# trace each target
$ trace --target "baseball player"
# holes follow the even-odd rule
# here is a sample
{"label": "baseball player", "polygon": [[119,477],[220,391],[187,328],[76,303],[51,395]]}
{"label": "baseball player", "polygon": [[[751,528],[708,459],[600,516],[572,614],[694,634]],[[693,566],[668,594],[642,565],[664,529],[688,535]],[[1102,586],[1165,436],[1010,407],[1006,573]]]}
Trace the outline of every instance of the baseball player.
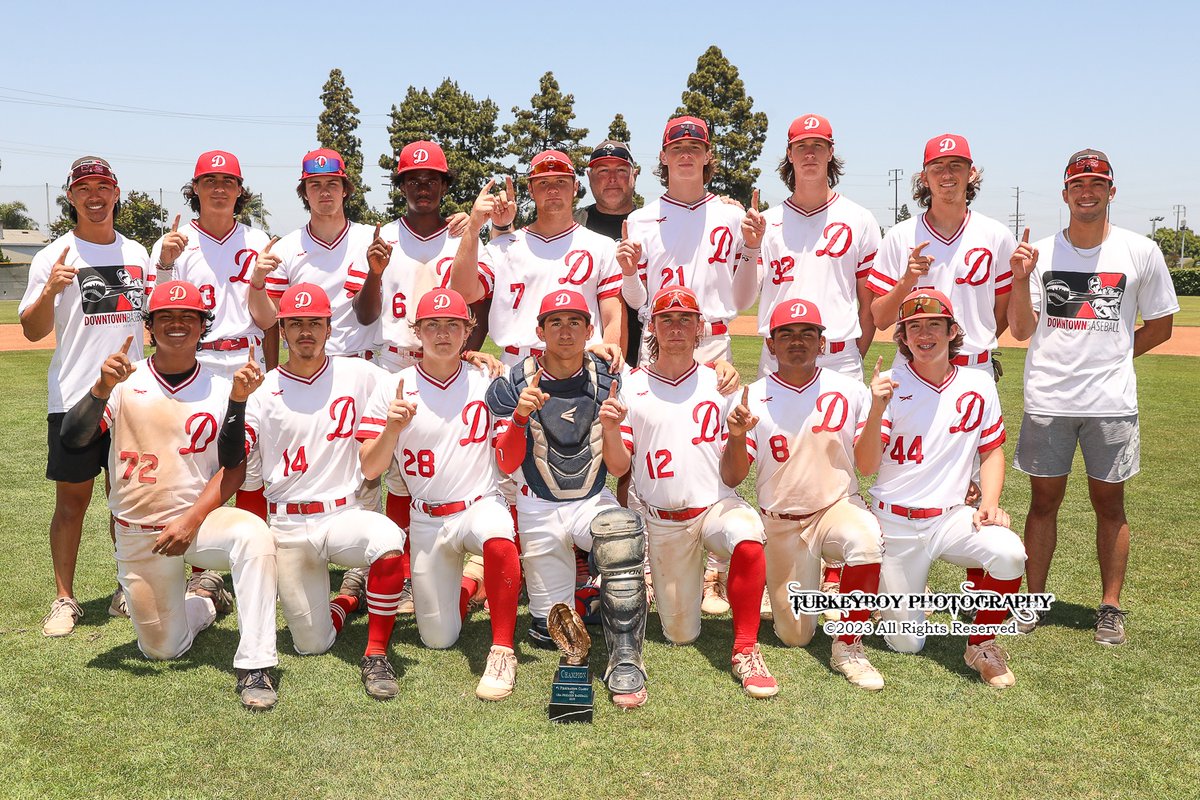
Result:
{"label": "baseball player", "polygon": [[[539,303],[536,332],[543,355],[524,359],[489,387],[487,402],[500,430],[495,443],[500,470],[513,476],[519,488],[516,498],[521,549],[532,624],[528,635],[537,646],[554,647],[547,630],[547,616],[554,603],[573,601],[576,583],[575,547],[590,552],[601,576],[601,617],[610,657],[604,678],[614,703],[621,708],[636,708],[647,701],[642,651],[648,607],[644,578],[645,540],[641,517],[620,507],[604,483],[617,449],[627,462],[616,427],[602,422],[602,408],[616,393],[620,382],[604,359],[584,349],[594,335],[592,305],[580,292],[561,288],[545,296]],[[616,449],[607,441],[616,438]]]}
{"label": "baseball player", "polygon": [[321,148],[304,155],[296,192],[311,219],[305,226],[279,239],[272,239],[255,260],[250,287],[265,286],[267,295],[276,307],[288,286],[306,283],[319,285],[329,300],[332,313],[330,335],[325,347],[325,355],[371,358],[377,336],[377,326],[374,321],[361,324],[352,305],[367,279],[367,250],[373,239],[371,227],[350,222],[345,215],[345,201],[355,189],[346,174],[344,158],[334,150]]}
{"label": "baseball player", "polygon": [[[860,381],[818,364],[828,345],[822,313],[816,304],[804,299],[787,299],[772,310],[767,345],[778,369],[745,389],[743,399],[727,419],[729,439],[721,459],[721,477],[727,487],[736,487],[748,474],[751,462],[757,460],[757,497],[765,527],[767,587],[771,596],[775,632],[788,647],[806,646],[814,636],[815,615],[794,616],[789,610],[788,585],[794,581],[805,591],[820,587],[823,560],[843,564],[842,591],[877,594],[883,552],[879,524],[859,495],[853,448],[857,432],[865,425],[871,395]],[[871,691],[884,688],[883,678],[867,659],[860,635],[845,633],[834,638],[830,665],[853,685]],[[846,621],[866,623],[869,610],[847,612]]]}
{"label": "baseball player", "polygon": [[[866,423],[855,446],[856,465],[862,474],[879,473],[869,493],[884,537],[880,592],[912,595],[923,593],[932,561],[940,559],[959,566],[982,571],[973,589],[1005,595],[1019,591],[1025,558],[1023,544],[1009,528],[1009,516],[999,505],[1005,467],[1002,446],[1006,436],[994,380],[982,370],[959,368],[952,363],[965,339],[950,300],[936,289],[918,289],[901,302],[895,336],[899,350],[908,363],[899,363],[890,373],[880,374],[878,364],[871,382],[872,400]],[[988,684],[1001,689],[1016,683],[1005,652],[990,633],[970,634],[964,656],[966,663]],[[918,624],[924,622],[922,611],[883,610],[883,620],[900,624],[899,633],[885,633],[886,644],[901,653],[916,653],[924,647],[925,637]],[[980,508],[963,503],[976,453],[980,454]],[[975,625],[1000,625],[1009,612],[982,608],[974,616]]]}
{"label": "baseball player", "polygon": [[464,298],[453,290],[433,289],[418,300],[413,322],[423,356],[418,363],[381,382],[365,409],[358,432],[363,472],[370,479],[398,460],[413,497],[410,528],[412,581],[418,631],[427,647],[450,648],[458,638],[473,593],[462,585],[464,554],[481,555],[492,629],[492,645],[475,694],[481,699],[499,701],[511,695],[517,678],[514,637],[521,572],[512,517],[499,491],[493,450],[492,417],[485,400],[491,376],[483,369],[465,367],[460,357],[473,320]]}
{"label": "baseball player", "polygon": [[[263,389],[254,395],[246,411],[245,423],[251,461],[260,462],[255,472],[266,482],[265,494],[277,551],[280,602],[298,654],[322,654],[331,648],[349,613],[367,608],[369,637],[359,670],[368,696],[388,701],[398,693],[397,677],[387,655],[403,580],[400,557],[406,534],[385,516],[363,505],[364,484],[354,435],[358,421],[384,371],[363,359],[327,355],[324,349],[333,329],[331,304],[321,286],[301,282],[288,288],[280,298],[278,317],[289,354],[289,361],[267,374]],[[339,595],[330,603],[329,563],[355,568],[370,567],[365,577],[353,570],[347,573]]]}
{"label": "baseball player", "polygon": [[[667,191],[662,197],[629,214],[616,255],[623,275],[622,294],[631,307],[639,308],[643,322],[649,317],[648,302],[661,288],[687,286],[698,296],[707,326],[696,356],[702,364],[719,359],[732,360],[728,323],[740,311],[755,302],[753,281],[733,282],[734,272],[740,263],[747,263],[753,272],[759,253],[743,246],[742,227],[744,213],[740,206],[723,203],[706,189],[715,167],[706,122],[687,116],[671,119],[664,130],[657,174]],[[647,334],[643,333],[641,359],[646,357]]]}
{"label": "baseball player", "polygon": [[486,221],[511,212],[511,193],[507,190],[498,196],[491,194],[495,181],[489,181],[476,200],[453,263],[449,285],[471,304],[486,297],[493,299],[489,314],[489,335],[502,352],[501,359],[509,368],[530,355],[539,356],[544,351],[535,335],[540,299],[563,288],[585,296],[591,318],[600,320],[600,330],[590,335],[589,342],[612,363],[620,359],[619,344],[622,330],[620,273],[616,266],[614,241],[580,226],[571,217],[577,182],[571,158],[556,150],[546,150],[533,158],[529,174],[529,187],[536,209],[536,220],[520,230],[499,235],[485,248],[486,258],[479,258],[479,234]]}
{"label": "baseball player", "polygon": [[747,211],[744,232],[746,250],[760,249],[760,260],[755,270],[738,270],[734,282],[751,281],[753,293],[759,295],[758,330],[764,340],[759,367],[759,378],[775,371],[776,362],[768,344],[772,312],[784,301],[803,298],[821,308],[826,344],[816,363],[824,369],[833,369],[862,382],[862,359],[870,346],[875,328],[871,313],[872,295],[866,280],[880,244],[880,225],[869,211],[833,190],[844,170],[844,161],[835,154],[833,134],[829,120],[813,113],[796,118],[788,128],[788,147],[777,171],[792,195],[781,204],[759,214],[757,191]]}
{"label": "baseball player", "polygon": [[[69,635],[84,612],[74,595],[73,583],[85,513],[90,501],[95,477],[107,466],[110,437],[106,433],[83,450],[68,450],[61,444],[60,433],[63,417],[89,390],[94,367],[132,335],[133,339],[126,356],[131,363],[143,359],[141,316],[145,294],[155,279],[144,247],[114,231],[113,222],[120,196],[117,176],[105,159],[86,155],[72,163],[65,187],[73,229],[36,254],[30,267],[28,285],[19,305],[19,318],[25,338],[35,343],[53,331],[57,342],[50,364],[48,380],[48,457],[46,478],[55,482],[55,508],[50,527],[50,546],[57,596],[43,622],[43,635],[54,637]],[[113,599],[112,611],[117,614],[124,601],[119,588]]]}
{"label": "baseball player", "polygon": [[[1024,531],[1029,592],[1043,592],[1057,539],[1057,519],[1078,441],[1087,467],[1089,495],[1097,521],[1096,543],[1103,589],[1093,639],[1103,645],[1120,645],[1126,640],[1120,597],[1129,553],[1130,531],[1124,505],[1124,483],[1138,472],[1140,453],[1136,378],[1132,360],[1169,339],[1178,302],[1160,249],[1148,238],[1109,224],[1108,207],[1116,193],[1112,166],[1105,153],[1087,148],[1072,155],[1064,172],[1063,198],[1071,213],[1068,228],[1030,246],[1028,229],[1012,259],[1014,289],[1008,311],[1012,332],[1020,341],[1032,337],[1025,362],[1024,415],[1014,465],[1030,476],[1032,496]],[[1044,615],[1018,628],[1030,634]]]}
{"label": "baseball player", "polygon": [[914,199],[926,212],[899,223],[887,232],[868,276],[868,288],[877,296],[871,306],[876,327],[883,331],[895,324],[900,303],[916,288],[935,288],[954,302],[964,339],[962,350],[954,357],[954,365],[983,369],[994,375],[991,352],[996,348],[998,335],[1007,325],[1006,312],[1013,281],[1009,261],[1017,243],[1005,225],[968,208],[980,190],[980,171],[975,167],[966,138],[955,134],[944,134],[930,139],[925,146],[923,168],[913,179]]}
{"label": "baseball player", "polygon": [[726,420],[738,399],[720,394],[714,369],[696,362],[694,351],[703,333],[703,312],[696,294],[686,286],[661,289],[652,301],[649,324],[648,365],[633,370],[626,379],[621,398],[607,401],[602,417],[606,432],[619,431],[620,438],[606,434],[604,453],[617,475],[633,468],[636,492],[647,507],[647,535],[657,608],[666,638],[674,644],[691,644],[700,634],[701,606],[706,549],[729,560],[728,596],[733,618],[732,672],[748,695],[759,699],[776,695],[779,687],[767,668],[758,644],[759,609],[765,586],[764,529],[757,513],[721,480],[719,466],[727,435]]}
{"label": "baseball player", "polygon": [[[214,316],[198,287],[186,282],[168,281],[151,295],[146,323],[157,351],[138,367],[128,357],[133,335],[103,363],[99,379],[63,419],[62,438],[67,447],[80,447],[96,440],[104,430],[111,434],[109,507],[115,519],[118,578],[128,598],[128,608],[140,650],[150,659],[176,659],[189,650],[196,635],[234,604],[217,570],[231,570],[236,591],[240,639],[234,661],[241,704],[252,710],[270,709],[278,697],[268,670],[277,663],[275,636],[276,555],[271,533],[260,519],[244,510],[222,507],[243,479],[245,451],[245,408],[248,397],[264,380],[252,350],[231,380],[220,377],[198,362],[197,349]],[[184,561],[207,570],[185,582]]]}

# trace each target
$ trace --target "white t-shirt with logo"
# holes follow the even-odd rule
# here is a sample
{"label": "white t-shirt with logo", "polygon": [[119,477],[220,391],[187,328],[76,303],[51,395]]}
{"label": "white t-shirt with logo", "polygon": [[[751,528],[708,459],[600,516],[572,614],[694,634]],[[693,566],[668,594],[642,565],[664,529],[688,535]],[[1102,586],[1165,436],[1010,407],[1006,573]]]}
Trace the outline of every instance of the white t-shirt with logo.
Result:
{"label": "white t-shirt with logo", "polygon": [[1137,315],[1151,321],[1180,311],[1161,249],[1150,238],[1113,226],[1104,242],[1095,248],[1075,250],[1061,232],[1033,244],[1039,252],[1038,266],[1030,278],[1030,294],[1039,319],[1026,355],[1024,403],[1026,413],[1053,416],[1127,416],[1137,413],[1137,387],[1132,355]]}

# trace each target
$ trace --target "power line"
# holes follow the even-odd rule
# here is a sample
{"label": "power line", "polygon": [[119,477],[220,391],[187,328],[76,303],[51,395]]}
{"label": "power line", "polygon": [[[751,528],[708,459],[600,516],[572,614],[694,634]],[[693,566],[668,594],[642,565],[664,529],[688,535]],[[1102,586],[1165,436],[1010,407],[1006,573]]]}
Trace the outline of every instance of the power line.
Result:
{"label": "power line", "polygon": [[894,212],[894,224],[899,223],[900,204],[898,200],[900,179],[904,173],[902,169],[896,168],[889,170],[889,183],[894,184],[894,205],[892,209]]}
{"label": "power line", "polygon": [[1021,235],[1020,229],[1023,223],[1024,217],[1020,212],[1020,200],[1021,190],[1019,186],[1013,187],[1015,191],[1016,205],[1014,213],[1009,215],[1010,220],[1013,224],[1014,236],[1019,239]]}

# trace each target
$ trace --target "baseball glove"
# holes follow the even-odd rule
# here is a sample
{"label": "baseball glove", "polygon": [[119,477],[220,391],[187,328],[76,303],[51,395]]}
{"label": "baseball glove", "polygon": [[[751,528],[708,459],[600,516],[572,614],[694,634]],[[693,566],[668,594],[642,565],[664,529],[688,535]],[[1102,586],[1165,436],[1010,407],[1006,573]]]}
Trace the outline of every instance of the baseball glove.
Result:
{"label": "baseball glove", "polygon": [[591,645],[591,639],[582,620],[577,612],[565,603],[558,603],[551,608],[547,618],[548,631],[551,638],[566,657],[569,664],[578,665],[586,663]]}

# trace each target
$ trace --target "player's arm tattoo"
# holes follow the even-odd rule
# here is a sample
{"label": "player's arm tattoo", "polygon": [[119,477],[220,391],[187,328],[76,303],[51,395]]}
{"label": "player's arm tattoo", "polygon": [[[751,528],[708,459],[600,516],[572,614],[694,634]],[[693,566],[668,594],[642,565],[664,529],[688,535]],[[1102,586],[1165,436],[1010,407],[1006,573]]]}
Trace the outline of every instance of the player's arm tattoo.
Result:
{"label": "player's arm tattoo", "polygon": [[246,402],[229,400],[225,418],[220,431],[217,444],[219,464],[222,468],[231,469],[242,463],[245,457],[245,418]]}
{"label": "player's arm tattoo", "polygon": [[83,449],[101,437],[100,423],[107,400],[96,397],[90,390],[65,414],[60,431],[60,438],[66,447],[74,449]]}

